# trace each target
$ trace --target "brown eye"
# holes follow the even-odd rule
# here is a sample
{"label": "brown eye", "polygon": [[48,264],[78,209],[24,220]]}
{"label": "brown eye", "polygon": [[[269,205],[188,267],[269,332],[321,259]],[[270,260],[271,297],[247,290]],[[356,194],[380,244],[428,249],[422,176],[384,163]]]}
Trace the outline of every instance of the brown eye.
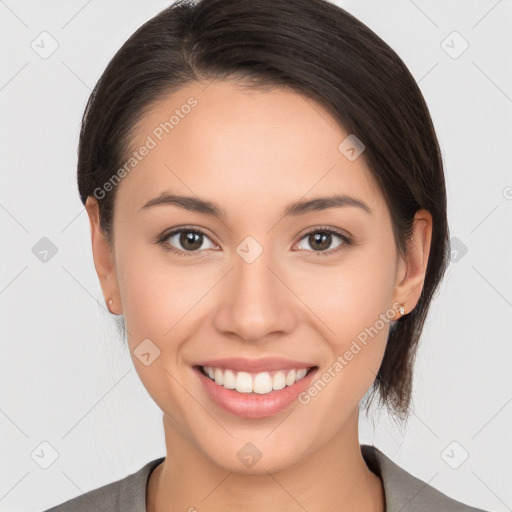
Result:
{"label": "brown eye", "polygon": [[199,233],[190,231],[181,231],[179,238],[179,242],[182,247],[186,250],[196,250],[200,248],[203,242],[203,235]]}
{"label": "brown eye", "polygon": [[[181,256],[192,256],[203,251],[199,249],[210,249],[215,247],[208,236],[200,230],[187,228],[181,228],[183,229],[178,229],[164,235],[158,241],[163,245],[165,249]],[[206,241],[206,247],[204,246]]]}
{"label": "brown eye", "polygon": [[318,232],[313,234],[308,235],[308,242],[313,249],[324,251],[323,250],[328,250],[332,242],[332,236],[330,233],[322,232]]}
{"label": "brown eye", "polygon": [[[350,245],[350,241],[348,237],[331,229],[317,229],[308,233],[301,238],[300,246],[303,240],[305,240],[311,249],[305,248],[315,255],[329,255],[337,251],[339,247],[348,246]],[[336,243],[336,238],[339,241]]]}

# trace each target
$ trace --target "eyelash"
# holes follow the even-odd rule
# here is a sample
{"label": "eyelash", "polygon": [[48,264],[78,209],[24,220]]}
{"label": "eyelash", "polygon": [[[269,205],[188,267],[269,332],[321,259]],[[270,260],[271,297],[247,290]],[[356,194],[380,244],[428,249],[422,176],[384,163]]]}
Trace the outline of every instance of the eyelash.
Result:
{"label": "eyelash", "polygon": [[[203,231],[201,229],[184,227],[165,233],[159,237],[156,243],[160,244],[164,250],[175,254],[181,257],[186,257],[195,256],[199,251],[183,251],[175,248],[166,242],[168,238],[178,233],[185,232],[191,232],[203,235],[210,240],[210,237]],[[313,256],[321,256],[326,257],[343,249],[351,246],[353,242],[349,237],[334,229],[325,227],[317,227],[302,235],[301,240],[314,233],[333,234],[342,239],[343,243],[339,246],[337,248],[325,251],[308,251]]]}

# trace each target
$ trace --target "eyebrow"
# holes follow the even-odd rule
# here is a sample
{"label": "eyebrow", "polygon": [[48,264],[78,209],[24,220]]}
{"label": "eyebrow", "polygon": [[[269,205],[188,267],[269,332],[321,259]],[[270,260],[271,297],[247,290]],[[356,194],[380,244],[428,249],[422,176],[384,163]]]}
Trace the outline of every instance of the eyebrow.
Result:
{"label": "eyebrow", "polygon": [[[350,206],[359,208],[371,215],[373,213],[371,209],[364,201],[350,196],[337,194],[325,197],[321,197],[309,200],[295,202],[287,206],[284,212],[284,216],[297,216],[336,207],[343,207]],[[196,197],[178,195],[165,192],[147,202],[141,209],[142,210],[159,205],[173,205],[189,211],[197,212],[221,218],[226,218],[226,211],[217,204],[213,202]]]}

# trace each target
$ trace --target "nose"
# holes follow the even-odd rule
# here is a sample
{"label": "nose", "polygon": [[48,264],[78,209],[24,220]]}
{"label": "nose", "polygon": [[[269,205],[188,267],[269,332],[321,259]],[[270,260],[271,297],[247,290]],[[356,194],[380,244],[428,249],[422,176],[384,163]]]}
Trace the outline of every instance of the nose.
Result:
{"label": "nose", "polygon": [[297,322],[297,316],[294,306],[294,295],[286,285],[286,280],[267,255],[270,251],[264,251],[255,261],[249,262],[236,254],[234,260],[234,268],[226,275],[221,286],[221,293],[220,302],[214,317],[214,324],[216,329],[225,336],[237,337],[247,342],[256,343],[262,343],[293,332]]}

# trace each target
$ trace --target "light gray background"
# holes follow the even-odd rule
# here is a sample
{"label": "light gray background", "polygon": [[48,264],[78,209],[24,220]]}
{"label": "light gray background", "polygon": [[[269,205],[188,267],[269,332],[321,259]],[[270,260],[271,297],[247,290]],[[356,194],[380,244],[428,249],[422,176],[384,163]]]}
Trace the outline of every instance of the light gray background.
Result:
{"label": "light gray background", "polygon": [[[93,264],[88,221],[76,188],[76,154],[80,121],[88,95],[111,57],[136,28],[169,4],[164,1],[20,1],[0,1],[0,34],[2,53],[0,88],[2,159],[2,185],[0,189],[0,218],[3,234],[0,285],[0,329],[2,334],[0,428],[1,434],[0,511],[39,511],[132,473],[148,461],[165,454],[161,413],[141,384],[105,306]],[[458,500],[493,511],[512,510],[512,397],[511,374],[512,242],[512,136],[512,1],[397,1],[356,0],[337,2],[379,34],[405,61],[424,93],[439,137],[446,169],[451,234],[468,248],[455,254],[426,326],[417,359],[413,411],[406,431],[401,431],[384,413],[376,430],[364,417],[361,421],[361,442],[373,443],[409,472]],[[57,253],[44,264],[32,253],[32,247],[44,236],[57,246]],[[50,48],[49,36],[38,36],[45,30],[59,43],[56,51],[44,60],[30,45]],[[463,47],[452,31],[457,31],[470,45],[457,59],[451,56]],[[48,442],[59,456],[47,470],[39,466],[51,459],[51,448],[40,443]],[[459,464],[466,452],[470,455],[456,470],[449,466]]]}

